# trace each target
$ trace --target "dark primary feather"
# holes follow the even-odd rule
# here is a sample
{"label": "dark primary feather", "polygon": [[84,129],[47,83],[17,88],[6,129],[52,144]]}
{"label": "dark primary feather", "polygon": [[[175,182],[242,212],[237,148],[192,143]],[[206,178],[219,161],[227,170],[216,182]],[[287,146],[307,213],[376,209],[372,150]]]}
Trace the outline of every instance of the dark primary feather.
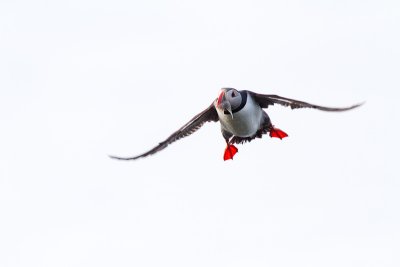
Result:
{"label": "dark primary feather", "polygon": [[187,123],[178,130],[169,136],[167,139],[160,143],[152,149],[144,153],[134,157],[128,157],[126,158],[122,157],[110,156],[111,158],[121,160],[133,160],[151,155],[165,148],[170,144],[180,139],[190,135],[199,129],[204,125],[203,124],[210,121],[214,121],[214,122],[218,121],[218,115],[213,103],[209,107],[200,113],[195,116]]}
{"label": "dark primary feather", "polygon": [[248,92],[253,98],[262,108],[266,108],[270,105],[279,104],[285,106],[293,108],[291,109],[304,108],[312,108],[325,111],[337,112],[350,110],[358,107],[362,105],[363,103],[356,104],[351,106],[342,108],[330,107],[321,106],[297,100],[287,98],[276,95],[269,95],[259,94],[249,91]]}

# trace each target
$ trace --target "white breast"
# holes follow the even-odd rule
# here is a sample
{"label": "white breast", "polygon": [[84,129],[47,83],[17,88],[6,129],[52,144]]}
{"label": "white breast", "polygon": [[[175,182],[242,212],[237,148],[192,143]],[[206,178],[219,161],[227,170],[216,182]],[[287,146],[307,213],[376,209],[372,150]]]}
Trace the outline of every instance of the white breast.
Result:
{"label": "white breast", "polygon": [[254,135],[260,127],[262,118],[262,110],[260,106],[256,103],[254,101],[250,95],[248,95],[246,105],[239,111],[233,114],[233,119],[230,114],[224,114],[223,110],[217,109],[218,114],[222,129],[227,131],[231,133],[236,136],[243,137],[249,137]]}

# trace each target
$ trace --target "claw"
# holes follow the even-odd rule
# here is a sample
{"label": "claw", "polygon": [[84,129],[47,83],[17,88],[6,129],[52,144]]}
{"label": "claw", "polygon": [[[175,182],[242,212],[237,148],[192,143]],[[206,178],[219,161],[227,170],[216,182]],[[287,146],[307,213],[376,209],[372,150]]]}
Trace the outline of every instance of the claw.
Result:
{"label": "claw", "polygon": [[271,138],[274,137],[282,139],[288,136],[286,133],[281,130],[277,128],[272,127],[270,130],[270,136]]}
{"label": "claw", "polygon": [[238,151],[238,149],[233,145],[228,144],[225,150],[223,158],[224,160],[225,161],[229,159],[232,159],[232,161],[234,156]]}

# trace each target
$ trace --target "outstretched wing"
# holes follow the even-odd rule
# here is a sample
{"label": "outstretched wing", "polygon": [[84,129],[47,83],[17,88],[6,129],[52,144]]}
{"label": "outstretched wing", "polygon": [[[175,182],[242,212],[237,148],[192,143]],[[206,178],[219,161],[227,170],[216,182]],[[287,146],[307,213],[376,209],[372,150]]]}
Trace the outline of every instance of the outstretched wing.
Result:
{"label": "outstretched wing", "polygon": [[180,139],[190,135],[202,127],[204,123],[211,121],[215,122],[219,120],[218,115],[213,103],[209,107],[200,113],[195,116],[187,123],[178,130],[169,136],[167,139],[160,143],[152,149],[142,154],[132,157],[126,157],[128,158],[122,157],[110,156],[111,158],[121,160],[134,160],[151,155],[160,151],[167,147],[170,144]]}
{"label": "outstretched wing", "polygon": [[363,103],[356,104],[351,106],[342,108],[330,107],[321,106],[297,100],[287,98],[276,95],[272,95],[260,94],[249,91],[248,92],[253,98],[262,108],[266,108],[270,105],[279,104],[284,106],[291,107],[291,109],[304,108],[312,108],[325,111],[336,112],[345,111],[353,109],[358,107],[362,105]]}

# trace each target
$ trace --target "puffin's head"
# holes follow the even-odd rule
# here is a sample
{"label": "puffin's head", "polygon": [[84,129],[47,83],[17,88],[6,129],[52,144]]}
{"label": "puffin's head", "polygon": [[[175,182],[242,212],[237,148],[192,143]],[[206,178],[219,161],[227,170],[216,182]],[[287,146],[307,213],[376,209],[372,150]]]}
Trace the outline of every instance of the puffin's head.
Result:
{"label": "puffin's head", "polygon": [[239,107],[242,101],[242,97],[240,93],[236,89],[232,88],[222,88],[219,94],[217,101],[216,107],[221,110],[229,112],[233,119],[233,115],[232,110],[234,110]]}

